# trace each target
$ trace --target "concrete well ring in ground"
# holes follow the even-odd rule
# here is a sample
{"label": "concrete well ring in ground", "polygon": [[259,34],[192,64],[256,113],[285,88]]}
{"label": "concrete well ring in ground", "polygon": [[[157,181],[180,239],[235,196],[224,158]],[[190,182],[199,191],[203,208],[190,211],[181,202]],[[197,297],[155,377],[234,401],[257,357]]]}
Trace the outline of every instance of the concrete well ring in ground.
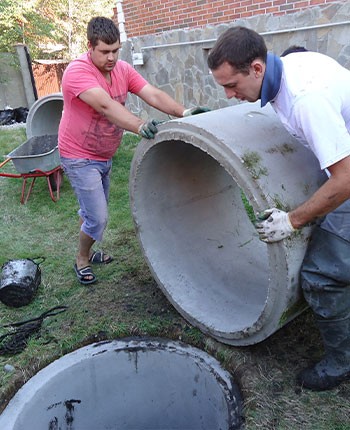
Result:
{"label": "concrete well ring in ground", "polygon": [[185,344],[165,339],[145,338],[131,338],[93,344],[79,349],[55,361],[39,372],[21,388],[0,416],[0,429],[22,430],[28,428],[37,430],[56,429],[95,430],[111,429],[130,430],[182,430],[186,429],[201,430],[237,430],[241,428],[242,420],[242,400],[238,389],[229,375],[214,358],[202,351]]}

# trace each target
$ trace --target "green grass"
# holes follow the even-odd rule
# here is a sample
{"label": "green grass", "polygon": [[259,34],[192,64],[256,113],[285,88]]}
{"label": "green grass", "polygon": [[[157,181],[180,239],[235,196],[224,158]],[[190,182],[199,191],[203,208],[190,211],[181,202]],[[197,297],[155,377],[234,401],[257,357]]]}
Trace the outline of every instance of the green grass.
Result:
{"label": "green grass", "polygon": [[[56,305],[68,305],[67,312],[45,320],[39,337],[31,339],[23,352],[14,356],[0,356],[0,412],[19,387],[38,371],[57,358],[84,345],[101,340],[135,336],[156,336],[178,339],[203,349],[218,359],[240,385],[245,400],[246,430],[350,430],[350,384],[345,384],[330,392],[318,393],[296,390],[294,380],[296,372],[321,354],[320,339],[311,314],[307,312],[258,345],[240,348],[223,345],[204,335],[184,320],[171,305],[157,286],[144,260],[135,233],[129,206],[128,188],[130,164],[139,139],[135,135],[127,134],[113,161],[111,192],[109,209],[110,218],[102,247],[116,259],[109,265],[94,269],[100,282],[89,287],[80,285],[72,269],[77,248],[78,230],[77,203],[67,179],[63,181],[60,199],[55,203],[50,199],[45,178],[38,178],[27,204],[20,205],[21,179],[0,177],[1,233],[0,265],[11,259],[45,257],[45,261],[41,264],[42,281],[34,300],[28,305],[21,308],[11,308],[0,303],[0,336],[8,331],[2,325],[36,316]],[[0,153],[5,155],[25,141],[25,129],[0,129]],[[3,369],[5,364],[12,364],[16,370],[7,374]]]}
{"label": "green grass", "polygon": [[[44,257],[45,261],[40,266],[42,273],[42,282],[35,298],[29,305],[19,308],[10,308],[0,303],[0,325],[23,320],[36,316],[54,306],[66,304],[69,308],[67,312],[45,321],[41,335],[38,339],[32,338],[24,352],[12,357],[0,357],[0,368],[8,362],[16,367],[16,373],[10,375],[0,371],[0,392],[4,398],[7,392],[12,390],[15,380],[18,385],[25,374],[25,379],[54,359],[87,343],[102,338],[113,338],[133,335],[153,335],[171,332],[174,320],[186,325],[158,289],[143,259],[135,234],[129,206],[128,186],[130,163],[139,138],[127,133],[113,163],[113,167],[109,211],[111,216],[102,246],[116,259],[110,265],[94,268],[100,282],[87,288],[78,283],[73,269],[78,239],[78,206],[68,180],[64,178],[60,191],[60,198],[56,203],[51,200],[45,178],[38,178],[26,206],[20,203],[22,178],[0,177],[1,231],[0,265],[11,259]],[[26,140],[24,128],[16,131],[1,130],[0,149],[4,156]],[[160,302],[164,318],[157,308]],[[9,162],[5,168],[12,170]],[[0,335],[7,332],[0,329]]]}
{"label": "green grass", "polygon": [[0,130],[0,147],[2,151],[2,155],[6,155],[21,144],[26,140],[26,135],[24,126],[19,128],[10,129],[12,128],[5,129]]}

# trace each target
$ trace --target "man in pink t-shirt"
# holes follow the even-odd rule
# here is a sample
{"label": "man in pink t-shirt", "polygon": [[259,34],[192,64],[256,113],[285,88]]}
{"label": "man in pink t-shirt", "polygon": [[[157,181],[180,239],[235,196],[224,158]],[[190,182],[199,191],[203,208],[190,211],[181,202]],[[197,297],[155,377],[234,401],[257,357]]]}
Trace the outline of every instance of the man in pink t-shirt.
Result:
{"label": "man in pink t-shirt", "polygon": [[136,133],[147,139],[153,139],[157,131],[158,120],[144,121],[125,108],[126,99],[129,92],[135,94],[151,106],[163,112],[176,117],[188,116],[207,111],[209,109],[197,107],[187,109],[164,92],[151,85],[126,62],[118,60],[118,54],[121,46],[119,31],[112,20],[102,17],[95,17],[90,20],[87,28],[88,52],[69,64],[63,76],[62,87],[64,107],[58,135],[60,156],[62,166],[73,188],[79,203],[80,230],[79,237],[79,248],[74,269],[78,279],[83,285],[97,282],[90,263],[106,264],[112,262],[112,257],[100,251],[95,251],[91,248],[96,241],[101,241],[107,224],[108,214],[107,208],[112,158],[120,144],[124,129]]}

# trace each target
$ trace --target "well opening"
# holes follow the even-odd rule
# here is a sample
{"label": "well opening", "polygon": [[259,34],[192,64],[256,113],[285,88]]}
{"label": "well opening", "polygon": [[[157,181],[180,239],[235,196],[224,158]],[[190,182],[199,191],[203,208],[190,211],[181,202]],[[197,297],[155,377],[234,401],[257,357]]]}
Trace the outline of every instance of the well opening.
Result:
{"label": "well opening", "polygon": [[241,428],[242,419],[241,415],[242,407],[240,395],[229,374],[221,368],[217,361],[202,351],[184,344],[163,339],[133,339],[95,344],[80,349],[59,359],[37,374],[23,386],[0,417],[0,427],[4,429],[21,430],[28,428],[39,430],[56,430],[66,428],[78,430],[101,430],[108,429],[129,430],[133,429],[142,430],[232,430]]}

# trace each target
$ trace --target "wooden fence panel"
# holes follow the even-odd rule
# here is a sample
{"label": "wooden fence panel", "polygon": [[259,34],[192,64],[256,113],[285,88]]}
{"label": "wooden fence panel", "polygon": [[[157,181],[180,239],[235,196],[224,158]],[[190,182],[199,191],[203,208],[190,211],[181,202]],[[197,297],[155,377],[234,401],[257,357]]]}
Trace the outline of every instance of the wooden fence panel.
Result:
{"label": "wooden fence panel", "polygon": [[33,63],[32,66],[36,87],[39,98],[53,93],[61,92],[61,85],[63,73],[68,64],[69,63],[51,63],[47,64],[39,63]]}

